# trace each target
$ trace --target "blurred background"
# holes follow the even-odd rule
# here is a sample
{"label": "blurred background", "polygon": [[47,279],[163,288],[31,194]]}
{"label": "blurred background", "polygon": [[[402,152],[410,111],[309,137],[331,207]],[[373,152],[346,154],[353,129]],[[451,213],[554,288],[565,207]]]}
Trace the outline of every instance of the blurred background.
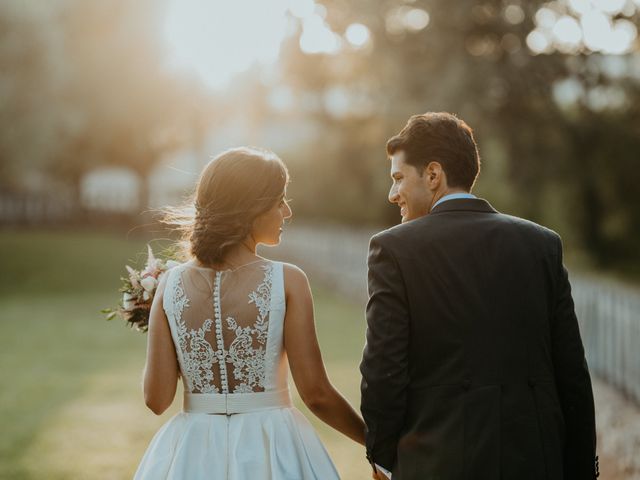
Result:
{"label": "blurred background", "polygon": [[[348,0],[51,0],[47,2],[0,1],[0,355],[4,384],[0,392],[0,479],[130,478],[155,430],[180,408],[178,404],[158,419],[145,409],[139,384],[145,355],[145,336],[101,319],[99,308],[115,305],[125,262],[140,265],[147,241],[161,249],[169,240],[151,212],[160,206],[183,203],[207,161],[225,148],[250,144],[272,149],[287,162],[293,180],[289,189],[294,215],[280,247],[263,254],[296,262],[308,270],[316,298],[318,330],[332,380],[358,405],[358,365],[364,341],[365,261],[369,234],[399,222],[399,212],[386,201],[390,183],[384,145],[412,114],[442,110],[456,113],[474,129],[484,165],[474,193],[489,200],[498,210],[540,222],[562,234],[596,394],[603,479],[640,479],[640,163],[640,0]],[[368,467],[359,448],[330,430],[317,425],[344,479],[369,478]]]}

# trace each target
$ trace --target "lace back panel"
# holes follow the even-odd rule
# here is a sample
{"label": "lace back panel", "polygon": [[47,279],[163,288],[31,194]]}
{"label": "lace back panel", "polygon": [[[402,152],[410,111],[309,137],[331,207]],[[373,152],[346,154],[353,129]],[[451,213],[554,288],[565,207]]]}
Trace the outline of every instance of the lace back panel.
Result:
{"label": "lace back panel", "polygon": [[187,264],[177,267],[170,272],[164,297],[164,307],[169,320],[186,391],[193,393],[238,393],[261,392],[267,388],[267,348],[272,300],[272,290],[275,266],[273,262],[261,260],[233,270],[217,271]]}

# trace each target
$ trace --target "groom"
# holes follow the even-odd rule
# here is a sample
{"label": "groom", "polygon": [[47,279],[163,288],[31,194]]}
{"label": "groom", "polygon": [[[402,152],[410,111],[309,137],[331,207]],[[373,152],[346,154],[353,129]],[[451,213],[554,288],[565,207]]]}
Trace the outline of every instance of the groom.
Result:
{"label": "groom", "polygon": [[446,112],[412,116],[402,131],[387,142],[393,182],[388,199],[401,208],[402,224],[375,235],[370,241],[367,318],[367,341],[360,368],[362,375],[362,412],[367,425],[367,455],[374,468],[374,478],[401,480],[590,480],[598,477],[593,396],[566,269],[563,265],[561,238],[554,232],[531,222],[497,212],[488,202],[470,193],[479,172],[479,154],[470,128],[461,120]]}

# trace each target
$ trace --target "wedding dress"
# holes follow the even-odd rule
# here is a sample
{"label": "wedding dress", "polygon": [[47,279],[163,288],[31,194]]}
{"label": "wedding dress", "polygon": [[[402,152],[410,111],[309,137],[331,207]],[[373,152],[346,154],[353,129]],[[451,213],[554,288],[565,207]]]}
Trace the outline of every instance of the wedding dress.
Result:
{"label": "wedding dress", "polygon": [[175,346],[184,386],[183,410],[168,421],[154,436],[135,474],[134,480],[197,480],[201,479],[242,480],[274,480],[339,479],[337,471],[313,428],[302,414],[292,406],[288,386],[288,365],[283,346],[283,328],[286,307],[282,263],[260,260],[232,270],[218,271],[186,263],[171,269],[168,273],[163,302]]}

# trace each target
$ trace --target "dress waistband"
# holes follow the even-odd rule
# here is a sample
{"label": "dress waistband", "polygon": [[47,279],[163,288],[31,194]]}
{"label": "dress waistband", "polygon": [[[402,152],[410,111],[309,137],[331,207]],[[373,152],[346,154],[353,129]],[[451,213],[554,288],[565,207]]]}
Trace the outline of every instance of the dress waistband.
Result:
{"label": "dress waistband", "polygon": [[288,387],[277,391],[246,393],[220,394],[216,393],[184,393],[183,411],[190,413],[222,414],[228,415],[253,412],[270,409],[291,407],[292,403]]}

